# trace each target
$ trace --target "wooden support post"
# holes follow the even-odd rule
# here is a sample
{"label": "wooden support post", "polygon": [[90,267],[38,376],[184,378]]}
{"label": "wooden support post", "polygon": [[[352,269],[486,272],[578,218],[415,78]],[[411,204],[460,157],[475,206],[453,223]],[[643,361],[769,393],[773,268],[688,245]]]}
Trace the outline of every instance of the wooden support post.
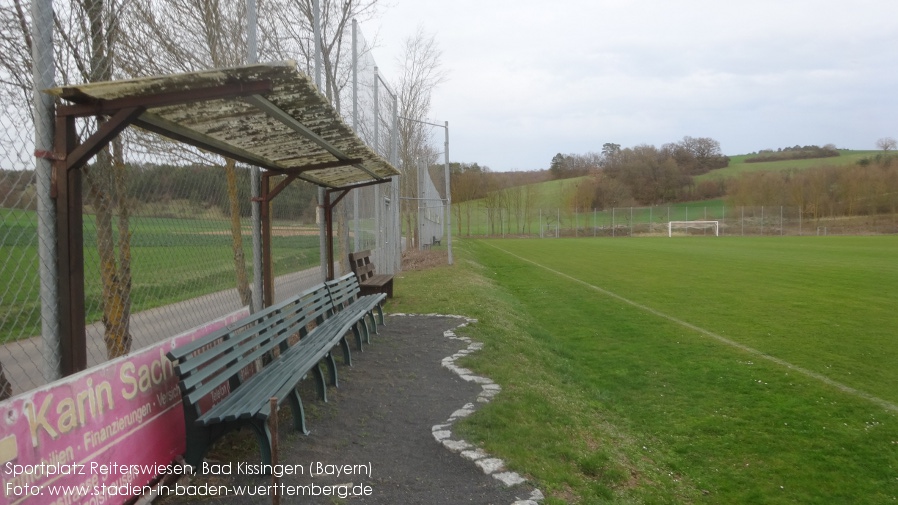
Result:
{"label": "wooden support post", "polygon": [[56,190],[58,233],[57,247],[60,332],[60,371],[63,376],[70,375],[86,368],[87,364],[85,312],[82,198],[82,174],[79,166],[68,169],[68,156],[77,146],[77,135],[74,118],[57,116],[54,144],[53,176]]}
{"label": "wooden support post", "polygon": [[262,176],[262,181],[260,194],[261,204],[260,215],[262,238],[263,293],[263,307],[268,307],[274,304],[274,290],[272,246],[271,242],[272,238],[271,229],[271,216],[270,207],[271,203],[270,190],[270,174],[266,171]]}
{"label": "wooden support post", "polygon": [[[333,209],[349,192],[353,188],[348,188],[341,190],[331,190],[325,191],[325,197],[324,206],[326,225],[326,237],[327,273],[327,280],[335,280],[335,268],[333,240]],[[339,195],[332,201],[330,195],[335,192],[339,192]]]}
{"label": "wooden support post", "polygon": [[331,202],[331,198],[330,191],[325,191],[325,198],[324,203],[326,230],[326,242],[327,268],[326,280],[335,280],[335,275],[334,253],[333,242],[333,205]]}

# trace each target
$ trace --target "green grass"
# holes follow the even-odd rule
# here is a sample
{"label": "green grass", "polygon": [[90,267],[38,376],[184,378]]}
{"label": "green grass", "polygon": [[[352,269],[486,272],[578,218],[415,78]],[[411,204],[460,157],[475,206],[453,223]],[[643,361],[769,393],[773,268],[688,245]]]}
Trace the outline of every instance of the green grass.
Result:
{"label": "green grass", "polygon": [[869,151],[847,150],[840,150],[841,155],[837,157],[750,163],[746,163],[745,159],[754,155],[740,155],[730,157],[730,163],[728,167],[720,169],[695,177],[696,182],[738,176],[745,173],[767,171],[802,170],[821,167],[852,165],[865,158],[870,158],[883,152],[874,150]]}
{"label": "green grass", "polygon": [[[201,295],[236,287],[229,221],[202,219],[172,219],[136,217],[131,219],[132,241],[132,313],[193,298]],[[0,268],[0,322],[0,342],[40,335],[40,302],[37,255],[36,213],[27,211],[1,209],[0,214],[0,257],[4,258]],[[277,276],[318,265],[318,235],[274,237],[272,251]],[[85,303],[88,324],[102,319],[100,277],[97,271],[96,232],[92,216],[85,216]],[[249,277],[251,273],[252,244],[250,236],[244,235],[243,246]]]}
{"label": "green grass", "polygon": [[[898,416],[862,394],[898,404],[898,340],[892,334],[898,323],[898,267],[893,260],[898,237],[768,238],[460,241],[456,266],[401,275],[391,310],[410,312],[456,312],[480,319],[469,332],[487,346],[464,363],[504,386],[498,398],[460,426],[466,438],[486,448],[538,483],[555,503],[884,503],[898,497]],[[770,355],[863,393],[856,395],[764,357]],[[723,343],[703,330],[756,350],[757,354]],[[596,286],[641,306],[634,305],[589,286]]]}

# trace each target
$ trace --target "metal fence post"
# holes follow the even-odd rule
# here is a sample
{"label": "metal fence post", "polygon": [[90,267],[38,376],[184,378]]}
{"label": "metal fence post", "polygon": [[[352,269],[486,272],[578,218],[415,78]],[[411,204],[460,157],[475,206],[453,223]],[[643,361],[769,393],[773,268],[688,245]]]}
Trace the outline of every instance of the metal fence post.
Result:
{"label": "metal fence post", "polygon": [[448,260],[449,265],[453,265],[452,239],[451,218],[451,198],[450,175],[449,148],[449,130],[448,121],[445,121],[445,140],[444,155],[445,163],[445,187],[447,215],[446,221],[447,227],[447,238]]}
{"label": "metal fence post", "polygon": [[[58,287],[56,241],[57,234],[56,205],[51,196],[52,176],[52,165],[49,158],[36,157],[35,173],[36,177],[38,220],[38,243],[41,309],[41,329],[43,349],[43,376],[48,382],[62,377],[60,369],[59,298]],[[55,86],[55,71],[53,37],[53,0],[33,0],[32,5],[33,70],[34,96],[34,141],[35,153],[52,152],[54,135],[54,103],[52,97],[41,91]]]}
{"label": "metal fence post", "polygon": [[[250,308],[251,313],[262,309],[263,302],[263,275],[262,268],[263,255],[262,251],[261,210],[261,171],[256,165],[250,168],[251,200],[251,214],[253,265],[253,278],[252,301]],[[257,48],[257,21],[255,0],[247,0],[247,63],[252,64],[257,63],[258,59]]]}

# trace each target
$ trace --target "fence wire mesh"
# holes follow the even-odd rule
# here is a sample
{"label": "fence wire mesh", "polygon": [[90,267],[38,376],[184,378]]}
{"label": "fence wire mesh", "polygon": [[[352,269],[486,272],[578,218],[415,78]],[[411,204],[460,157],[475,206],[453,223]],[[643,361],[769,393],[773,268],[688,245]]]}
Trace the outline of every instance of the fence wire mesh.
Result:
{"label": "fence wire mesh", "polygon": [[[1,1],[0,86],[4,106],[0,115],[0,261],[0,398],[22,393],[59,377],[56,277],[54,273],[56,240],[55,203],[51,196],[50,160],[34,153],[53,150],[52,98],[37,91],[61,85],[155,73],[187,71],[216,66],[215,54],[226,60],[221,65],[242,64],[244,40],[242,2],[228,6],[224,16],[204,16],[201,9],[183,9],[183,3],[159,0],[92,2]],[[84,168],[84,272],[88,367],[204,324],[252,303],[253,277],[251,168],[135,130],[129,130]],[[271,202],[275,301],[322,280],[317,187],[294,181]],[[395,181],[354,191],[334,209],[337,275],[347,272],[349,251],[371,249],[380,272],[399,271],[399,182]],[[359,69],[358,112],[367,126],[359,126],[359,136],[391,162],[395,159],[395,95],[375,75],[369,47]],[[300,68],[310,69],[307,30],[285,27],[276,9],[265,3],[260,11],[260,61],[301,59]],[[186,30],[173,30],[172,15],[186,26],[208,19],[228,18],[212,47],[205,47]],[[353,63],[347,57],[341,64],[337,104],[347,123],[352,125],[353,88],[348,78]],[[82,139],[99,127],[94,119],[77,124]],[[92,20],[105,28],[106,38],[91,37]],[[153,40],[145,38],[153,26],[167,28]],[[143,44],[147,58],[139,69],[137,44]],[[24,49],[26,39],[34,43],[36,60]],[[114,50],[124,55],[112,66]],[[343,54],[352,54],[347,37]]]}
{"label": "fence wire mesh", "polygon": [[[669,221],[718,221],[719,236],[789,236],[887,234],[898,233],[898,220],[892,215],[828,216],[803,213],[798,207],[772,206],[682,205],[643,207],[624,207],[601,210],[575,209],[559,207],[499,206],[487,207],[483,201],[457,203],[452,207],[455,214],[455,231],[459,236],[478,237],[598,237],[667,236]],[[691,228],[687,231],[676,231],[674,235],[715,235],[712,228]]]}

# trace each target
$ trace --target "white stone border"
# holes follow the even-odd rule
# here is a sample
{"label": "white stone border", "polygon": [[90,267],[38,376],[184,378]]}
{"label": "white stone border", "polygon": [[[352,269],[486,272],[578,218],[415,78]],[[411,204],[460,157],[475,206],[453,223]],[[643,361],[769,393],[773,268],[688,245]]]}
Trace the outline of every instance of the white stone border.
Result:
{"label": "white stone border", "polygon": [[[487,403],[501,391],[501,387],[488,378],[475,375],[471,370],[457,366],[455,361],[483,348],[484,344],[456,334],[455,330],[477,322],[477,320],[458,315],[438,314],[410,314],[399,313],[388,315],[392,317],[409,317],[414,316],[451,318],[463,320],[456,328],[444,331],[444,337],[454,340],[459,340],[468,344],[466,348],[442,360],[442,366],[457,374],[461,378],[468,382],[474,382],[481,385],[482,391],[476,399],[476,403],[468,403],[452,413],[445,423],[432,426],[432,434],[435,440],[449,450],[472,462],[486,474],[490,475],[508,487],[524,484],[527,480],[517,473],[506,469],[504,461],[492,456],[462,439],[453,440],[451,428],[455,421],[473,414],[477,410],[477,405]],[[540,489],[534,489],[528,498],[515,500],[511,505],[536,505],[545,498]]]}

